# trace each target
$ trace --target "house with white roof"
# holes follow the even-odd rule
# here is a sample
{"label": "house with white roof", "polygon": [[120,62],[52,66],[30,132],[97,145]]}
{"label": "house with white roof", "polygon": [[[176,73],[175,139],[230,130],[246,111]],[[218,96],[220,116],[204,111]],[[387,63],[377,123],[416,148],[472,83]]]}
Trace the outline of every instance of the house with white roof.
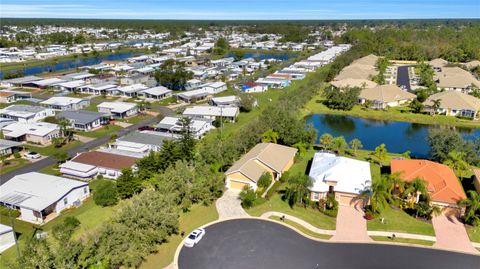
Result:
{"label": "house with white roof", "polygon": [[58,84],[66,82],[65,80],[57,78],[47,78],[49,79],[45,79],[32,82],[32,84],[42,89],[50,87],[55,86]]}
{"label": "house with white roof", "polygon": [[[182,133],[183,129],[181,125],[179,117],[171,117],[167,116],[162,119],[156,127],[156,130],[159,132],[173,134],[175,137]],[[216,128],[213,125],[213,120],[205,119],[192,119],[191,121],[190,130],[193,135],[196,139],[200,139],[209,131]]]}
{"label": "house with white roof", "polygon": [[55,111],[52,109],[39,106],[25,105],[12,105],[7,107],[0,110],[0,118],[11,119],[20,122],[36,122],[55,115]]}
{"label": "house with white roof", "polygon": [[138,97],[153,100],[159,100],[167,98],[172,96],[172,91],[167,88],[163,86],[159,86],[157,87],[149,88],[145,90],[138,92]]}
{"label": "house with white roof", "polygon": [[193,90],[199,88],[204,83],[200,80],[196,79],[191,79],[187,81],[185,85],[185,90],[190,91],[188,90]]}
{"label": "house with white roof", "polygon": [[75,111],[63,111],[55,116],[60,119],[67,119],[70,123],[70,127],[82,131],[88,131],[93,130],[99,128],[103,125],[109,124],[109,115],[103,113],[92,111],[80,110]]}
{"label": "house with white roof", "polygon": [[126,135],[115,140],[115,142],[110,144],[110,147],[118,150],[141,154],[141,156],[146,156],[152,151],[156,152],[160,150],[165,140],[171,140],[177,138],[170,135],[166,135],[162,133],[154,131],[136,131],[138,132],[133,132]]}
{"label": "house with white roof", "polygon": [[117,88],[118,93],[121,95],[128,97],[136,97],[138,93],[146,89],[148,89],[148,87],[143,84],[137,83],[139,84],[134,84]]}
{"label": "house with white roof", "polygon": [[213,106],[217,106],[230,107],[228,106],[234,107],[238,107],[240,103],[240,98],[239,100],[238,96],[224,96],[220,97],[213,97],[210,101],[210,102]]}
{"label": "house with white roof", "polygon": [[202,88],[206,90],[209,94],[216,94],[224,91],[227,90],[227,84],[223,82],[212,82],[214,83],[209,83],[203,86]]}
{"label": "house with white roof", "polygon": [[370,169],[370,164],[367,162],[344,157],[337,156],[331,153],[317,152],[314,156],[309,174],[313,185],[309,187],[310,193],[310,199],[313,201],[318,201],[321,199],[326,199],[327,195],[335,195],[335,199],[342,205],[353,205],[359,202],[363,204],[366,201],[358,196],[371,186],[372,181]]}
{"label": "house with white roof", "polygon": [[234,122],[239,114],[239,107],[227,107],[205,106],[195,106],[184,109],[183,116],[187,116],[196,119],[201,118],[205,119],[218,120],[216,121],[222,120]]}
{"label": "house with white roof", "polygon": [[56,85],[60,90],[65,91],[74,92],[79,89],[83,86],[87,84],[86,83],[84,80],[72,80],[74,81],[69,81],[60,83]]}
{"label": "house with white roof", "polygon": [[92,84],[85,85],[80,87],[81,92],[84,93],[92,94],[97,95],[105,94],[110,95],[115,95],[119,92],[117,90],[118,86],[116,84],[105,82],[102,83]]}
{"label": "house with white roof", "polygon": [[59,96],[55,96],[39,103],[51,109],[63,111],[72,111],[82,109],[89,106],[90,104],[90,100],[88,99],[77,98],[73,97]]}
{"label": "house with white roof", "polygon": [[138,113],[138,108],[136,104],[135,103],[121,102],[103,102],[97,106],[98,112],[102,113],[106,113],[110,114],[112,118],[120,118],[120,119],[137,115]]}
{"label": "house with white roof", "polygon": [[87,183],[65,178],[34,172],[17,175],[2,185],[2,190],[0,196],[0,204],[12,207],[20,211],[20,218],[21,220],[37,224],[43,224],[56,217],[64,210],[74,207],[80,206],[85,199],[90,196],[89,188]]}
{"label": "house with white roof", "polygon": [[14,245],[15,245],[15,236],[12,227],[6,225],[0,224],[0,254]]}
{"label": "house with white roof", "polygon": [[20,100],[32,98],[32,94],[31,92],[27,92],[11,90],[0,90],[0,103],[12,103]]}
{"label": "house with white roof", "polygon": [[45,122],[15,122],[17,123],[10,124],[2,128],[3,133],[5,139],[20,142],[26,141],[32,143],[46,145],[51,143],[52,139],[60,137],[60,127],[56,124],[49,123]]}
{"label": "house with white roof", "polygon": [[3,139],[0,139],[0,156],[4,156],[12,154],[12,153],[20,151],[22,146],[22,143],[17,142]]}
{"label": "house with white roof", "polygon": [[175,95],[175,96],[177,100],[189,103],[194,103],[199,101],[204,100],[210,95],[206,89],[200,88],[201,89],[192,90],[179,93]]}

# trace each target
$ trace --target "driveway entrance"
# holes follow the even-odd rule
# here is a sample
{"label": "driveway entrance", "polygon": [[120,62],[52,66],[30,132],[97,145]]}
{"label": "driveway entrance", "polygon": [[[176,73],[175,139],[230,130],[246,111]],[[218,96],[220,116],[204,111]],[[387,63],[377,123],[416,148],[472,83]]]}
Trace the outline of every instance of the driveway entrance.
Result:
{"label": "driveway entrance", "polygon": [[434,228],[436,235],[437,241],[434,245],[434,247],[472,253],[478,253],[471,243],[468,236],[464,226],[456,217],[452,216],[438,215],[440,216],[434,216],[432,220]]}
{"label": "driveway entrance", "polygon": [[336,234],[330,239],[333,241],[366,242],[372,241],[372,239],[368,236],[367,231],[367,225],[362,208],[359,206],[353,207],[355,206],[340,205],[338,211],[336,223]]}

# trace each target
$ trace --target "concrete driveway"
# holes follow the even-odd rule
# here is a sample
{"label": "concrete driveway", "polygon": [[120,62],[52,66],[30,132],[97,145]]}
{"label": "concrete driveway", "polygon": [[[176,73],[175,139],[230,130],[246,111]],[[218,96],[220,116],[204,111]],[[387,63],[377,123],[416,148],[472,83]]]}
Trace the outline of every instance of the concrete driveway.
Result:
{"label": "concrete driveway", "polygon": [[439,248],[478,254],[478,252],[473,246],[470,241],[467,233],[464,226],[456,217],[452,216],[448,217],[443,215],[434,216],[432,220],[437,240],[434,246]]}
{"label": "concrete driveway", "polygon": [[239,192],[234,190],[227,190],[216,202],[216,207],[219,214],[219,219],[226,219],[240,217],[250,217],[241,206],[241,202],[239,198]]}
{"label": "concrete driveway", "polygon": [[358,206],[357,207],[340,205],[338,211],[336,223],[336,231],[335,235],[331,239],[332,241],[355,242],[368,242],[373,240],[368,236],[367,229],[367,223],[364,217],[364,213],[362,209]]}

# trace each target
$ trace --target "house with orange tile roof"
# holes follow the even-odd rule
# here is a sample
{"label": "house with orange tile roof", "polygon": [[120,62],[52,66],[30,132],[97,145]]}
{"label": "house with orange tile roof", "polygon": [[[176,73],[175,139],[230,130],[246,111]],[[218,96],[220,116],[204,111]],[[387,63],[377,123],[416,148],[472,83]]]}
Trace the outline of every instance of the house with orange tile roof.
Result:
{"label": "house with orange tile roof", "polygon": [[460,215],[464,213],[464,208],[457,205],[458,201],[466,198],[465,192],[460,182],[454,173],[452,169],[445,165],[427,160],[421,160],[414,159],[410,160],[391,160],[391,173],[400,173],[400,177],[404,180],[408,182],[418,177],[427,182],[427,188],[430,194],[432,202],[432,205],[440,207],[442,209],[442,213]]}
{"label": "house with orange tile roof", "polygon": [[474,175],[473,179],[474,185],[478,193],[480,193],[480,169],[473,169]]}

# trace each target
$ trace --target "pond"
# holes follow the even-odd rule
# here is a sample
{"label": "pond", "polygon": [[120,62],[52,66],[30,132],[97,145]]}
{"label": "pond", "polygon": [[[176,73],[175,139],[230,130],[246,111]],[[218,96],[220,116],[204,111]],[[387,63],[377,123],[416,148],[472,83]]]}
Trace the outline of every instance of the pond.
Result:
{"label": "pond", "polygon": [[[298,56],[297,54],[289,53],[269,53],[249,52],[245,52],[242,58],[242,59],[251,58],[256,59],[254,60],[274,59],[285,61]],[[226,57],[235,57],[235,53],[231,52],[226,55]]]}
{"label": "pond", "polygon": [[88,65],[93,65],[101,63],[103,61],[116,61],[125,59],[143,54],[138,52],[126,52],[124,53],[114,53],[106,55],[95,57],[84,57],[80,56],[76,59],[62,60],[56,63],[49,64],[43,65],[32,66],[18,69],[10,70],[3,72],[0,71],[0,78],[4,77],[4,73],[14,73],[22,69],[24,76],[35,75],[47,72],[61,71],[75,68]]}
{"label": "pond", "polygon": [[[398,153],[402,153],[406,151],[410,151],[412,157],[423,158],[428,158],[430,148],[427,139],[429,129],[441,127],[437,126],[414,123],[391,121],[386,121],[367,119],[350,116],[318,114],[313,114],[306,118],[307,123],[311,123],[318,132],[317,143],[319,143],[319,138],[323,133],[328,133],[335,137],[338,136],[344,136],[347,142],[355,138],[361,140],[364,149],[369,150],[373,150],[379,145],[383,143],[385,144],[389,152]],[[472,140],[480,137],[480,129],[460,128],[455,128],[465,139]]]}

